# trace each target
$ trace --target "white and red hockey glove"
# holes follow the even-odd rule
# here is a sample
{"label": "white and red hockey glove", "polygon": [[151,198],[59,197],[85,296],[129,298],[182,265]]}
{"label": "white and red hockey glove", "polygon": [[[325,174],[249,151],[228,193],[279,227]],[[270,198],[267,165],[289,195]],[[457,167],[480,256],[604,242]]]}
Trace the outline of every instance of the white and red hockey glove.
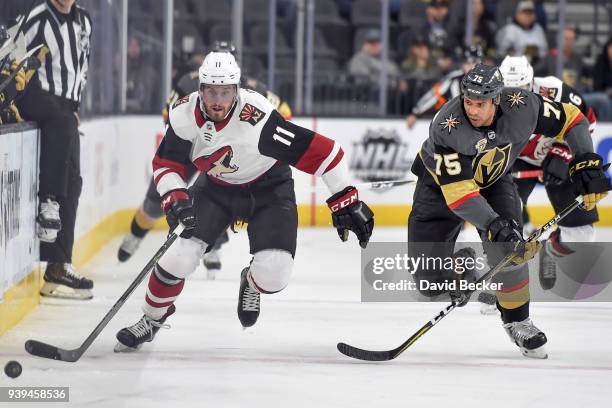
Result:
{"label": "white and red hockey glove", "polygon": [[350,186],[331,196],[326,202],[331,210],[333,224],[337,231],[339,236],[342,241],[347,241],[350,229],[356,235],[362,248],[366,248],[372,233],[374,225],[373,211],[363,202],[359,200],[358,191],[355,187]]}
{"label": "white and red hockey glove", "polygon": [[542,163],[543,177],[543,181],[545,185],[559,185],[565,182],[569,177],[569,164],[573,158],[573,156],[569,148],[566,144],[558,142],[554,142],[551,147]]}
{"label": "white and red hockey glove", "polygon": [[161,202],[162,208],[166,215],[166,219],[172,231],[179,223],[183,225],[184,229],[180,236],[183,238],[188,238],[192,237],[196,226],[196,219],[192,204],[192,200],[187,190],[182,189],[172,190],[164,195]]}

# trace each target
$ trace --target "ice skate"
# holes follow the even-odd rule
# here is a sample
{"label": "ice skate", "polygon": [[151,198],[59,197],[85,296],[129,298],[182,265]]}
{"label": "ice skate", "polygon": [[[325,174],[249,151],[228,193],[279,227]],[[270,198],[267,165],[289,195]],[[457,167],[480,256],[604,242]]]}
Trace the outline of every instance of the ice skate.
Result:
{"label": "ice skate", "polygon": [[131,232],[124,237],[124,238],[118,251],[118,259],[120,262],[124,262],[128,261],[131,257],[138,249],[144,237],[138,237]]}
{"label": "ice skate", "polygon": [[39,293],[44,296],[51,297],[82,300],[87,300],[93,298],[92,290],[93,286],[93,281],[82,276],[76,273],[72,265],[67,263],[48,263],[44,276],[44,284]]}
{"label": "ice skate", "polygon": [[548,356],[544,346],[547,341],[546,335],[535,326],[529,318],[522,321],[503,324],[503,326],[511,340],[514,343],[519,347],[524,356],[532,358],[546,359]]}
{"label": "ice skate", "polygon": [[544,248],[540,251],[539,256],[539,279],[541,287],[545,290],[549,290],[553,288],[555,284],[556,280],[556,265],[554,261],[548,252],[548,249],[551,244],[548,239],[545,243]]}
{"label": "ice skate", "polygon": [[497,309],[496,302],[496,297],[494,294],[487,292],[481,292],[478,297],[478,301],[480,304],[480,313],[484,315],[489,315],[498,314],[499,310]]}
{"label": "ice skate", "polygon": [[171,305],[165,315],[160,320],[155,320],[145,315],[136,323],[133,325],[122,329],[117,333],[116,337],[118,341],[114,349],[115,352],[131,352],[136,351],[146,342],[151,342],[160,328],[170,328],[170,325],[164,323],[167,318],[174,313],[176,309],[174,305]]}
{"label": "ice skate", "polygon": [[243,269],[241,276],[241,280],[239,292],[238,305],[237,309],[238,317],[243,327],[245,328],[253,326],[256,322],[260,313],[260,294],[257,290],[252,289],[247,278],[249,268],[247,267]]}
{"label": "ice skate", "polygon": [[37,217],[38,235],[40,241],[52,243],[56,241],[58,233],[61,229],[60,210],[60,206],[53,196],[49,196],[42,200],[41,201],[39,207],[39,213]]}
{"label": "ice skate", "polygon": [[221,263],[219,250],[213,249],[209,252],[204,254],[202,258],[202,263],[206,270],[206,276],[207,280],[216,280],[216,275],[221,269]]}

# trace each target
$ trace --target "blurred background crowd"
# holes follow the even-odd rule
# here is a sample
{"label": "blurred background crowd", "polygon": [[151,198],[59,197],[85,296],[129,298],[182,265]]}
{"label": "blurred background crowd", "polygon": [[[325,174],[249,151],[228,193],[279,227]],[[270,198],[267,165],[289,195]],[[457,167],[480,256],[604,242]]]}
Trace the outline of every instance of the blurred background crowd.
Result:
{"label": "blurred background crowd", "polygon": [[[106,1],[78,0],[92,15],[94,26],[90,76],[84,110],[88,114],[131,113],[155,113],[160,111],[169,89],[164,89],[164,53],[171,56],[171,86],[184,74],[197,68],[203,56],[216,41],[234,41],[245,75],[263,82],[282,99],[288,101],[296,114],[347,116],[404,116],[411,112],[417,101],[446,74],[462,66],[466,49],[473,45],[481,46],[485,61],[498,63],[507,55],[527,55],[537,76],[555,75],[582,93],[597,111],[600,120],[612,120],[609,116],[612,97],[612,2],[605,0],[528,1],[504,0],[173,0],[170,24],[168,2],[164,0],[110,0]],[[20,1],[0,3],[0,21],[8,21],[26,7]],[[164,48],[165,26],[173,29],[171,54]],[[122,37],[122,23],[127,18],[127,38]],[[125,68],[124,81],[120,69],[122,63]]]}

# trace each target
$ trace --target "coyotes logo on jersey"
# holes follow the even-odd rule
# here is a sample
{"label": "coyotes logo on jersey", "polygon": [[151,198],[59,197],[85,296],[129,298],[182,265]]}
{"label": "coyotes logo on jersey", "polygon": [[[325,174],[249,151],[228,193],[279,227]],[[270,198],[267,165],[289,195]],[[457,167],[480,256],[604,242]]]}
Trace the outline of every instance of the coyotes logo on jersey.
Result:
{"label": "coyotes logo on jersey", "polygon": [[259,109],[248,103],[246,103],[241,111],[239,116],[241,121],[249,123],[254,126],[265,117],[265,113]]}
{"label": "coyotes logo on jersey", "polygon": [[225,146],[212,153],[212,154],[195,159],[194,163],[199,170],[210,176],[217,178],[221,178],[224,174],[237,172],[238,166],[231,164],[231,161],[233,157],[233,149],[229,146]]}

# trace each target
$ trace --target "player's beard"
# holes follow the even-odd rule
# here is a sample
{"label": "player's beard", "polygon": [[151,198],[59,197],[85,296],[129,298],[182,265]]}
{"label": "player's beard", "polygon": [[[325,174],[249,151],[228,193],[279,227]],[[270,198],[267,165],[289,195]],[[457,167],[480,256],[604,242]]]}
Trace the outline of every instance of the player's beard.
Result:
{"label": "player's beard", "polygon": [[233,102],[227,105],[215,104],[205,107],[206,111],[206,116],[214,122],[218,122],[224,120],[227,116],[231,110],[235,102]]}

